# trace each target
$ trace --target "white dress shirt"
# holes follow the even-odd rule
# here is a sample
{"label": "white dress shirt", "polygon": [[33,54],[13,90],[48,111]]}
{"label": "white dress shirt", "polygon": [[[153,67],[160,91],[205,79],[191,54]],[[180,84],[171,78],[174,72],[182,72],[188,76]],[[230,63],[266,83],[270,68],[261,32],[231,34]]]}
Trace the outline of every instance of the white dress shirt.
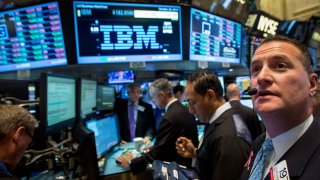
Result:
{"label": "white dress shirt", "polygon": [[[271,138],[274,148],[269,157],[266,158],[265,167],[263,175],[263,179],[267,176],[269,172],[271,167],[273,167],[282,156],[289,150],[291,146],[295,144],[299,138],[303,135],[313,122],[313,115],[311,114],[306,120],[297,126],[273,138]],[[269,134],[266,131],[266,138],[270,138]]]}

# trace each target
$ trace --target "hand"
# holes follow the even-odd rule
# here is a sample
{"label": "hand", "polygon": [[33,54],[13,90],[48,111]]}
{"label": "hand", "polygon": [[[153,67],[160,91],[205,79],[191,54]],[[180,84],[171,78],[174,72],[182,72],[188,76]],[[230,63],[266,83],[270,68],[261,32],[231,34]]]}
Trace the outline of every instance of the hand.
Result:
{"label": "hand", "polygon": [[130,162],[133,158],[134,159],[132,154],[130,153],[132,152],[127,152],[126,155],[120,156],[115,159],[120,163],[118,164],[125,168],[129,168],[129,160]]}
{"label": "hand", "polygon": [[178,154],[185,158],[189,158],[196,157],[197,153],[196,152],[197,148],[195,148],[191,140],[185,137],[179,137],[176,142],[176,146],[177,152]]}
{"label": "hand", "polygon": [[127,142],[123,140],[120,141],[120,146],[124,144],[127,144]]}
{"label": "hand", "polygon": [[145,145],[150,145],[151,143],[151,138],[149,136],[145,136],[143,140]]}
{"label": "hand", "polygon": [[145,146],[143,149],[144,154],[145,153],[150,151],[153,146],[151,145],[147,145],[149,146]]}

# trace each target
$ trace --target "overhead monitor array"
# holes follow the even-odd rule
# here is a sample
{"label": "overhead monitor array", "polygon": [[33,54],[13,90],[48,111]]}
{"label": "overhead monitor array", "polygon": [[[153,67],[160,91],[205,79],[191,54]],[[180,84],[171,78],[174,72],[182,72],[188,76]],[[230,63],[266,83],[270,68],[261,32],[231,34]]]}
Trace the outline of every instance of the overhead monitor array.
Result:
{"label": "overhead monitor array", "polygon": [[[150,62],[177,61],[189,58],[183,57],[182,36],[186,31],[182,30],[182,9],[181,5],[129,3],[119,2],[75,1],[72,4],[73,10],[68,13],[62,12],[63,16],[73,14],[74,24],[74,29],[63,28],[61,21],[62,17],[60,13],[58,2],[45,3],[26,7],[13,9],[0,12],[0,72],[67,65],[67,53],[74,54],[78,64],[112,63],[127,62]],[[184,42],[189,44],[190,48],[189,60],[217,62],[240,63],[241,51],[241,24],[194,8],[187,8],[190,13],[190,35],[190,42]],[[76,40],[69,39],[75,43],[76,51],[67,48],[63,34],[74,34]]]}

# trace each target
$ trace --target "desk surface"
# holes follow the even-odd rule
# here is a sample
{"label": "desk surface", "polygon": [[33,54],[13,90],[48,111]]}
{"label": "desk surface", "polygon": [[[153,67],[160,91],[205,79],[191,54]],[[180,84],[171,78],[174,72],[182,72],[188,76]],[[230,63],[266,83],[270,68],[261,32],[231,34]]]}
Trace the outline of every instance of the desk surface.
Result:
{"label": "desk surface", "polygon": [[115,174],[122,173],[130,171],[130,169],[128,168],[124,168],[116,163],[116,159],[117,157],[122,155],[122,154],[125,150],[129,150],[133,152],[134,153],[138,153],[135,149],[134,143],[132,142],[127,143],[129,144],[123,144],[125,145],[115,147],[113,151],[109,152],[106,156],[106,162],[104,172],[100,173],[100,176],[103,176]]}

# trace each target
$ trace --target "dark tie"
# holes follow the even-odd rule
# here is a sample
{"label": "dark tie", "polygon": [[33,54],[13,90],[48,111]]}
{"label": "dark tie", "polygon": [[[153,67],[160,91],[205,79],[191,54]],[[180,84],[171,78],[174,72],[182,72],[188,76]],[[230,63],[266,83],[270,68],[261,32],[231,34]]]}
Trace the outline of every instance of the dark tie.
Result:
{"label": "dark tie", "polygon": [[266,157],[268,157],[274,148],[271,139],[266,139],[262,145],[262,146],[259,151],[254,161],[253,167],[250,175],[249,180],[261,180],[263,175],[263,171],[265,167],[265,161]]}
{"label": "dark tie", "polygon": [[134,137],[135,139],[135,119],[134,115],[135,105],[134,103],[131,103],[129,107],[129,119],[130,131],[131,141],[132,141]]}
{"label": "dark tie", "polygon": [[206,123],[204,127],[204,133],[203,131],[204,135],[210,125],[210,123]]}

